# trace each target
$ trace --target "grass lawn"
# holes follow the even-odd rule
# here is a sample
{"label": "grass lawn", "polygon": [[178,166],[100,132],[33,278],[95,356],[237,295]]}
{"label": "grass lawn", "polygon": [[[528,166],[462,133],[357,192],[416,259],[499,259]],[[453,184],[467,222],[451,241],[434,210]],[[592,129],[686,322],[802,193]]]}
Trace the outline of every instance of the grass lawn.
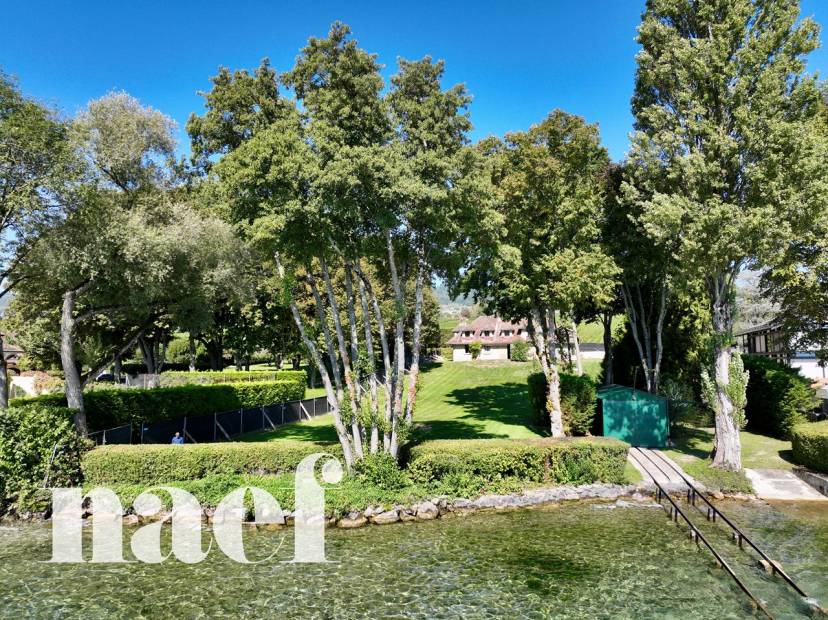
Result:
{"label": "grass lawn", "polygon": [[[526,438],[543,436],[543,430],[534,426],[527,393],[526,378],[533,368],[533,363],[501,362],[446,362],[427,366],[422,369],[420,390],[415,416],[415,436],[417,440],[435,439]],[[330,416],[322,416],[312,420],[283,426],[276,430],[252,435],[244,439],[251,441],[267,441],[283,438],[300,439],[314,441],[337,441]],[[324,390],[307,390],[307,397],[324,395]]]}
{"label": "grass lawn", "polygon": [[[714,428],[696,428],[681,426],[675,430],[673,439],[676,446],[663,451],[678,463],[691,476],[698,479],[707,486],[725,491],[751,491],[750,483],[742,472],[735,473],[725,472],[708,467],[708,459],[713,446]],[[742,468],[759,469],[780,469],[789,470],[794,466],[791,460],[791,442],[743,430],[740,434],[742,449]]]}

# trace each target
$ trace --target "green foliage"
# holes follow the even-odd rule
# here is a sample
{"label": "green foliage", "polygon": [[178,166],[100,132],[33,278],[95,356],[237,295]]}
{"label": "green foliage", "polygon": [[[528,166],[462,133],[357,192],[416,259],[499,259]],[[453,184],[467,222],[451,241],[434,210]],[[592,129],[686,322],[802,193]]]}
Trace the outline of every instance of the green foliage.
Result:
{"label": "green foliage", "polygon": [[471,355],[473,360],[476,360],[479,356],[482,350],[482,342],[476,341],[469,344],[469,351]]}
{"label": "green foliage", "polygon": [[[596,391],[597,387],[595,380],[586,375],[580,376],[560,372],[561,404],[565,432],[570,435],[583,435],[592,430],[593,423],[596,415]],[[548,384],[545,375],[541,373],[532,373],[528,378],[529,396],[538,424],[544,426],[548,426],[547,396]]]}
{"label": "green foliage", "polygon": [[828,421],[801,424],[794,427],[791,432],[793,452],[793,459],[796,463],[817,471],[828,473]]}
{"label": "green foliage", "polygon": [[196,480],[212,475],[253,474],[275,474],[294,471],[301,460],[312,453],[327,452],[341,458],[339,446],[302,441],[282,440],[277,442],[259,443],[211,443],[205,444],[106,446],[97,448],[85,454],[82,461],[82,469],[86,483],[94,485],[123,484],[153,484],[173,481]]}
{"label": "green foliage", "polygon": [[29,404],[0,410],[0,514],[9,509],[21,512],[46,509],[49,499],[45,487],[72,486],[80,482],[80,467],[81,455],[86,448],[85,442],[76,434],[71,410],[52,407],[42,404]]}
{"label": "green foliage", "polygon": [[615,439],[595,438],[553,439],[531,440],[436,440],[417,445],[410,450],[408,472],[414,482],[424,484],[431,483],[449,477],[480,481],[485,484],[503,481],[528,482],[578,485],[599,482],[624,484],[624,472],[628,445]]}
{"label": "green foliage", "polygon": [[382,489],[391,490],[403,488],[409,484],[408,478],[400,468],[399,464],[395,458],[389,454],[383,452],[375,454],[368,455],[362,460],[358,462],[355,468],[355,475],[368,484]]}
{"label": "green foliage", "polygon": [[670,376],[663,378],[660,384],[660,394],[668,399],[670,420],[672,425],[687,424],[697,427],[709,427],[713,425],[712,411],[698,402],[696,395],[692,386]]}
{"label": "green foliage", "polygon": [[[194,416],[302,399],[305,391],[305,384],[290,380],[265,382],[230,383],[210,385],[186,385],[175,387],[148,389],[103,389],[87,392],[84,401],[91,431],[132,423],[136,424],[185,416]],[[30,398],[14,399],[13,404],[39,403],[62,407],[66,406],[65,396],[61,394],[48,394]]]}
{"label": "green foliage", "polygon": [[796,370],[763,356],[744,356],[744,364],[750,375],[747,387],[747,428],[752,431],[786,439],[790,438],[793,427],[806,421],[808,413],[814,409],[816,402],[814,391],[810,387],[810,382]]}
{"label": "green foliage", "polygon": [[530,344],[522,339],[519,339],[512,343],[510,348],[511,354],[511,358],[513,361],[524,362],[528,361]]}
{"label": "green foliage", "polygon": [[[187,338],[178,337],[171,340],[167,345],[165,353],[165,367],[172,365],[180,367],[189,367],[190,357],[189,343]],[[209,358],[206,349],[202,343],[196,343],[196,367],[199,368],[209,367]]]}
{"label": "green foliage", "polygon": [[191,384],[215,384],[272,381],[293,381],[305,386],[307,382],[307,373],[303,370],[279,370],[277,371],[215,371],[193,372],[167,371],[160,374],[161,387],[168,387]]}
{"label": "green foliage", "polygon": [[745,409],[747,402],[747,389],[750,373],[744,369],[744,364],[740,353],[734,352],[730,355],[729,374],[729,381],[726,385],[715,381],[710,378],[707,369],[702,369],[701,382],[701,392],[704,403],[718,415],[720,413],[718,396],[719,390],[723,391],[730,401],[733,407],[731,415],[737,428],[744,428],[746,422]]}

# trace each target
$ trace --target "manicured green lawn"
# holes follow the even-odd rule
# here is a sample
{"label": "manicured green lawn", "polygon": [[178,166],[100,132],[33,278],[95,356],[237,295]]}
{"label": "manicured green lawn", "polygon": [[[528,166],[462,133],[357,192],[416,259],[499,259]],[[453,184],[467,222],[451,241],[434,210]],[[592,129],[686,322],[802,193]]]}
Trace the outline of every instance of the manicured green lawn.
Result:
{"label": "manicured green lawn", "polygon": [[[526,377],[532,371],[533,363],[501,362],[446,362],[425,367],[422,372],[421,385],[415,416],[415,439],[530,438],[544,435],[543,430],[534,426],[527,393]],[[313,420],[284,426],[276,430],[247,437],[251,441],[266,441],[282,438],[302,439],[317,441],[337,441],[330,416],[322,416]],[[306,397],[324,394],[324,390],[308,390]]]}

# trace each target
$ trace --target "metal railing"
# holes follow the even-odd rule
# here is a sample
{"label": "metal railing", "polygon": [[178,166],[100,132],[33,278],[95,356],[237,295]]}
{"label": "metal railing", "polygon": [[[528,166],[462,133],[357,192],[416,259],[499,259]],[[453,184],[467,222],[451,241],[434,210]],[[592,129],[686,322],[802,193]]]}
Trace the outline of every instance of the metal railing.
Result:
{"label": "metal railing", "polygon": [[136,428],[131,424],[90,433],[86,436],[98,445],[129,444],[147,444],[170,443],[176,432],[183,436],[186,443],[199,443],[229,440],[243,434],[265,430],[271,430],[286,424],[326,414],[331,410],[326,396],[274,404],[195,416],[183,416],[175,419],[143,422]]}
{"label": "metal railing", "polygon": [[[703,494],[693,484],[670,460],[660,453],[656,452],[661,461],[677,473],[688,487],[687,494],[687,502],[696,508],[696,500],[701,499],[706,505],[707,520],[715,522],[718,518],[733,530],[733,536],[739,547],[743,549],[743,543],[747,543],[770,567],[772,574],[779,576],[802,597],[809,598],[807,594],[803,591],[783,569],[763,551],[746,535]],[[640,452],[657,467],[659,467],[650,456],[638,448],[634,448]]]}

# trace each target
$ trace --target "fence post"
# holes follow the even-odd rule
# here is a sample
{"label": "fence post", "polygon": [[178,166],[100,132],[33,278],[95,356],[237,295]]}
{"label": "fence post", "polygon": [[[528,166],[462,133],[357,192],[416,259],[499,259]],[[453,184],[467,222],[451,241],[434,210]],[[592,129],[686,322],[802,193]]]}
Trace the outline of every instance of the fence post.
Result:
{"label": "fence post", "polygon": [[182,438],[186,440],[187,432],[187,416],[184,416],[182,434]]}
{"label": "fence post", "polygon": [[141,424],[140,437],[140,443],[143,444],[144,429],[144,425],[143,420],[139,423]]}
{"label": "fence post", "polygon": [[213,442],[217,441],[216,440],[217,434],[217,414],[218,413],[214,412],[214,419],[213,438]]}
{"label": "fence post", "polygon": [[283,425],[285,422],[285,416],[284,418],[285,410],[285,402],[281,403],[281,424]]}

